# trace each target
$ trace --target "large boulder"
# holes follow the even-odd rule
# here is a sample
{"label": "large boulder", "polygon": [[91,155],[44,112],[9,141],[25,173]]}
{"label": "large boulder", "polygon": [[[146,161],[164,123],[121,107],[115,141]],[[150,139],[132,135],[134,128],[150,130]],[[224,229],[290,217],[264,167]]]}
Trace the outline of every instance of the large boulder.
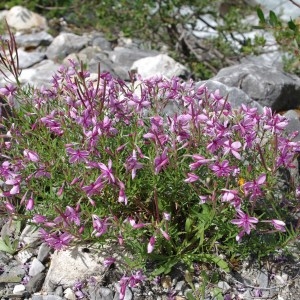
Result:
{"label": "large boulder", "polygon": [[140,50],[136,48],[115,47],[113,51],[109,52],[109,59],[113,62],[114,66],[114,71],[120,78],[125,80],[129,80],[129,76],[128,73],[130,70],[132,65],[136,60],[147,57],[151,56],[155,56],[159,53],[156,51],[150,51]]}
{"label": "large boulder", "polygon": [[62,32],[64,33],[59,34],[53,41],[48,48],[46,52],[48,58],[53,60],[57,60],[65,58],[68,55],[72,53],[77,52],[86,47],[89,41],[89,37],[82,35],[84,36],[75,35],[77,34]]}
{"label": "large boulder", "polygon": [[88,71],[92,73],[97,73],[98,71],[98,65],[100,62],[100,72],[109,72],[114,76],[118,76],[114,73],[113,66],[113,65],[109,58],[107,53],[103,52],[99,47],[93,46],[89,46],[77,53],[73,53],[67,56],[63,61],[64,64],[69,65],[69,59],[71,59],[77,62],[78,63],[82,62],[86,66]]}
{"label": "large boulder", "polygon": [[212,78],[212,80],[221,82],[230,87],[235,87],[242,90],[252,99],[258,102],[263,106],[267,106],[278,112],[298,108],[300,105],[300,80],[297,76],[283,72],[275,68],[267,67],[262,65],[248,64],[241,64],[221,69],[216,76]]}
{"label": "large boulder", "polygon": [[27,8],[20,6],[14,6],[7,12],[6,17],[7,22],[9,26],[14,28],[19,31],[44,30],[48,28],[46,19],[42,16],[27,9]]}
{"label": "large boulder", "polygon": [[19,49],[18,52],[19,61],[19,65],[20,69],[25,69],[30,67],[42,61],[47,56],[43,53],[39,52],[28,52],[24,51],[21,49]]}
{"label": "large boulder", "polygon": [[51,260],[51,264],[46,277],[44,284],[43,290],[47,292],[52,292],[59,284],[65,288],[72,287],[77,280],[81,280],[86,279],[92,276],[102,275],[105,269],[103,263],[104,258],[100,256],[92,251],[87,252],[84,247],[76,247],[72,249],[68,249],[64,251],[57,251],[52,255]]}
{"label": "large boulder", "polygon": [[220,95],[225,98],[228,97],[226,101],[231,104],[232,108],[237,108],[241,107],[241,104],[245,104],[252,107],[257,107],[259,112],[263,112],[263,107],[257,102],[251,99],[245,92],[240,89],[235,87],[231,87],[224,84],[215,80],[208,80],[206,81],[200,81],[196,83],[196,88],[197,88],[202,85],[205,85],[208,89],[209,92],[215,92],[213,91],[219,90]]}
{"label": "large boulder", "polygon": [[35,33],[21,34],[15,36],[18,47],[22,47],[29,50],[36,48],[40,46],[49,46],[53,40],[53,39],[52,35],[51,35],[45,31],[40,31]]}
{"label": "large boulder", "polygon": [[131,69],[135,71],[143,77],[141,78],[148,78],[152,76],[158,75],[162,75],[168,78],[175,77],[173,76],[185,78],[189,76],[189,72],[187,68],[181,64],[177,62],[172,58],[165,54],[161,54],[151,57],[142,58],[136,61],[132,64]]}

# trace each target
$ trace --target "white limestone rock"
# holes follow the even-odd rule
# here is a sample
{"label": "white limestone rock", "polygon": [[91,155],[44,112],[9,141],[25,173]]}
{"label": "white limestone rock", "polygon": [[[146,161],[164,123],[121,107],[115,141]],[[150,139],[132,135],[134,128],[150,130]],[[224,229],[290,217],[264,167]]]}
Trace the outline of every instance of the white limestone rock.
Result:
{"label": "white limestone rock", "polygon": [[22,6],[14,6],[7,12],[6,17],[7,22],[9,26],[14,28],[19,31],[44,30],[48,28],[46,18],[38,14],[33,12]]}
{"label": "white limestone rock", "polygon": [[169,56],[165,54],[160,54],[153,57],[148,57],[140,59],[134,62],[132,66],[131,65],[131,70],[137,71],[143,78],[148,78],[157,75],[161,75],[166,77],[171,78],[175,76],[179,77],[180,76],[188,76],[189,72],[187,68],[181,64],[177,62]]}

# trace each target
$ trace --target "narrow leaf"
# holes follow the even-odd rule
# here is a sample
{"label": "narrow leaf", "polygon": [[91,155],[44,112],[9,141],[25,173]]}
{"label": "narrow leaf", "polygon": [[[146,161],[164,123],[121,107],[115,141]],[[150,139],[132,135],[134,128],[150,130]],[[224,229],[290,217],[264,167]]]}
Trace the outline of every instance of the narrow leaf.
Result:
{"label": "narrow leaf", "polygon": [[288,22],[288,26],[291,30],[295,31],[297,28],[296,24],[291,20]]}
{"label": "narrow leaf", "polygon": [[273,11],[270,11],[269,15],[269,19],[270,25],[275,26],[278,24],[278,19],[276,15]]}
{"label": "narrow leaf", "polygon": [[261,23],[266,23],[266,22],[263,11],[262,12],[261,8],[257,8],[257,15]]}

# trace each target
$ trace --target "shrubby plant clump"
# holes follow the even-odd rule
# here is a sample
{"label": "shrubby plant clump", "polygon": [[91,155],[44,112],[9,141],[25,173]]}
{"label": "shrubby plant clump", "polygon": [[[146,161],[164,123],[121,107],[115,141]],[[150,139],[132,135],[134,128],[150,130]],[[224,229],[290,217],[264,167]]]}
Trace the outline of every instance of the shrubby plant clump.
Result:
{"label": "shrubby plant clump", "polygon": [[[1,155],[0,178],[3,182],[1,193],[1,212],[14,220],[23,220],[38,227],[42,240],[55,249],[60,250],[78,243],[96,244],[100,247],[109,243],[128,250],[134,255],[134,260],[125,257],[121,268],[125,274],[121,281],[121,299],[127,285],[133,286],[145,279],[142,270],[149,277],[169,272],[176,263],[183,262],[189,267],[195,262],[204,262],[216,265],[225,271],[229,270],[228,260],[233,257],[245,257],[253,253],[261,257],[268,255],[297,237],[299,230],[294,217],[298,209],[299,193],[296,179],[282,180],[282,174],[296,166],[300,143],[292,141],[297,133],[288,136],[283,130],[289,122],[281,115],[272,113],[271,109],[266,107],[260,113],[257,108],[244,105],[234,110],[228,101],[216,91],[210,91],[204,86],[199,86],[192,81],[183,82],[178,78],[167,79],[160,76],[144,79],[138,76],[130,83],[114,78],[108,73],[99,73],[96,79],[70,60],[70,65],[61,67],[53,78],[51,88],[26,88],[10,83],[0,89],[12,111],[11,116],[1,117]],[[150,275],[146,267],[150,261],[155,265],[154,270]],[[114,257],[108,257],[105,261],[106,267],[115,262]],[[15,66],[14,56],[6,53],[6,59]],[[131,276],[127,276],[131,270],[139,270]],[[15,72],[13,76],[17,78],[19,73]]]}

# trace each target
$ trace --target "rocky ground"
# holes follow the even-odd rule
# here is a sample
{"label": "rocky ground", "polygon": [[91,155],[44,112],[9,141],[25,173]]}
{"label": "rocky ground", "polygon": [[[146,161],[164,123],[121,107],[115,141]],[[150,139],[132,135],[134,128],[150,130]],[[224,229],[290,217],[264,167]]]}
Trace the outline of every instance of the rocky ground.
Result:
{"label": "rocky ground", "polygon": [[[125,253],[116,253],[112,246],[105,249],[95,249],[89,245],[85,245],[64,251],[54,252],[41,242],[32,227],[28,226],[18,235],[15,223],[1,219],[1,238],[8,236],[19,245],[15,253],[11,254],[0,250],[0,299],[28,299],[39,300],[80,299],[108,300],[119,299],[119,286],[118,281],[122,275],[117,267],[105,268],[102,263],[105,257],[113,255],[118,259]],[[167,77],[180,76],[187,80],[191,75],[188,69],[172,59],[165,53],[159,53],[150,49],[142,42],[129,39],[120,38],[117,45],[113,45],[97,32],[80,35],[74,34],[67,29],[54,38],[47,31],[47,24],[43,18],[18,7],[17,12],[0,12],[0,17],[6,16],[17,30],[16,36],[20,59],[20,66],[23,70],[20,78],[22,83],[38,86],[49,86],[51,77],[61,64],[67,62],[69,58],[82,60],[92,73],[96,73],[100,61],[101,71],[107,71],[124,80],[129,80],[129,70],[135,69],[145,77],[160,73]],[[199,299],[274,299],[287,300],[300,299],[300,247],[298,240],[284,252],[280,252],[258,266],[257,260],[240,261],[232,265],[232,270],[229,274],[218,270],[219,276],[214,282],[205,282],[200,271],[213,272],[211,267],[195,264],[195,269],[191,277],[194,288],[200,293]],[[290,121],[288,131],[300,130],[299,115],[297,109],[300,105],[300,78],[283,72],[279,68],[270,67],[269,58],[259,65],[246,63],[223,69],[213,78],[204,82],[212,90],[219,89],[222,95],[229,95],[229,102],[235,106],[245,103],[261,108],[265,105],[285,114]],[[125,300],[147,299],[187,299],[188,292],[192,290],[191,280],[187,280],[186,270],[181,266],[176,266],[169,276],[162,277],[134,288],[127,288]],[[30,16],[25,25],[19,20],[23,12]],[[8,83],[0,76],[0,86]],[[0,248],[4,247],[0,242]]]}

